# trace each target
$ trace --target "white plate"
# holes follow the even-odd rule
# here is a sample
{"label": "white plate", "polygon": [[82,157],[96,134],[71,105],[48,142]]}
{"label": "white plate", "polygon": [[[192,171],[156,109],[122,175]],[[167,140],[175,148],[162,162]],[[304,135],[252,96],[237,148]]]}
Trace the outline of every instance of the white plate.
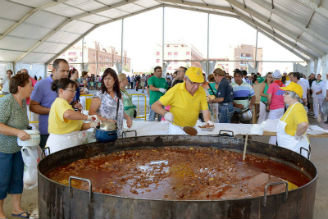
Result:
{"label": "white plate", "polygon": [[215,127],[203,128],[197,127],[200,129],[198,130],[205,131],[212,131],[216,128]]}

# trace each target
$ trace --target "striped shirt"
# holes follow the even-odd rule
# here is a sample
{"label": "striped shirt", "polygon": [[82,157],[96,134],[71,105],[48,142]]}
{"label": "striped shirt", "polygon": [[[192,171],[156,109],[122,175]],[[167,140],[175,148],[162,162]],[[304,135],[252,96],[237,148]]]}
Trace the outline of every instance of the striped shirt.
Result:
{"label": "striped shirt", "polygon": [[240,85],[239,85],[235,82],[234,81],[231,85],[233,89],[234,103],[238,104],[242,104],[244,107],[244,109],[248,108],[249,104],[249,99],[253,96],[255,95],[254,91],[251,85],[245,82],[244,82]]}

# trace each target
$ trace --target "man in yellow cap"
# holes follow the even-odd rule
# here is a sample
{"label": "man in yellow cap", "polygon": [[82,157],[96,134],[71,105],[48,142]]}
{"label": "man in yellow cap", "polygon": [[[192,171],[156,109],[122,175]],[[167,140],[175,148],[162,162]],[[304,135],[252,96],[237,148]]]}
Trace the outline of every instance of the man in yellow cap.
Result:
{"label": "man in yellow cap", "polygon": [[[185,134],[180,127],[190,126],[192,127],[196,125],[199,113],[202,112],[204,117],[205,122],[211,125],[215,125],[210,119],[210,113],[208,109],[208,105],[205,91],[200,85],[204,82],[204,78],[201,69],[197,67],[191,67],[187,69],[184,79],[184,82],[176,85],[172,88],[164,95],[157,101],[152,105],[152,110],[164,116],[165,120],[170,122],[169,130],[169,134]],[[163,104],[164,106],[171,105],[170,112],[169,112],[162,108]]]}
{"label": "man in yellow cap", "polygon": [[291,82],[288,86],[279,88],[285,91],[283,95],[285,104],[289,106],[287,110],[279,121],[277,128],[277,142],[278,146],[286,148],[307,157],[309,156],[310,150],[309,141],[306,135],[306,131],[308,127],[308,119],[306,111],[304,107],[300,102],[303,95],[303,90],[301,86],[297,83]]}

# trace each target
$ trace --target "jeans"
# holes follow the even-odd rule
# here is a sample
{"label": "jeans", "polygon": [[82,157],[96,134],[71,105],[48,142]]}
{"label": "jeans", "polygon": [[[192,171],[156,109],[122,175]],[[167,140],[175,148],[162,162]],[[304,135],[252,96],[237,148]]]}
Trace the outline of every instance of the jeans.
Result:
{"label": "jeans", "polygon": [[234,112],[234,108],[232,103],[225,103],[223,104],[219,104],[219,123],[229,123],[231,122],[231,118]]}
{"label": "jeans", "polygon": [[158,121],[161,121],[161,115],[157,113],[152,110],[150,110],[149,117],[149,121],[155,121],[156,115],[158,115]]}
{"label": "jeans", "polygon": [[6,198],[7,194],[21,194],[23,190],[23,178],[24,164],[21,153],[20,151],[12,154],[2,153],[0,151],[0,200],[2,200]]}

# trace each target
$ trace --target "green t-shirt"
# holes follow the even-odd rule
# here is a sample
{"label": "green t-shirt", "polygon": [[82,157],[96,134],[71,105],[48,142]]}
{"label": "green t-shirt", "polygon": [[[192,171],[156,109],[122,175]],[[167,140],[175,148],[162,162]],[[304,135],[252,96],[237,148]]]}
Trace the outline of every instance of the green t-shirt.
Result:
{"label": "green t-shirt", "polygon": [[209,87],[208,91],[210,95],[215,95],[216,97],[217,91],[217,90],[215,86],[217,84],[215,82],[211,82],[210,84],[209,82]]}
{"label": "green t-shirt", "polygon": [[121,90],[121,92],[123,96],[124,111],[132,120],[134,117],[134,111],[136,108],[137,107],[133,104],[132,100],[132,96],[125,90]]}
{"label": "green t-shirt", "polygon": [[[29,123],[27,115],[26,101],[24,99],[22,107],[19,105],[12,94],[8,94],[0,99],[0,123],[2,123],[10,127],[22,130],[27,129]],[[0,134],[0,152],[5,153],[15,153],[20,151],[21,147],[18,146],[17,141],[17,137],[15,136],[9,136]]]}
{"label": "green t-shirt", "polygon": [[[263,93],[267,95],[268,95],[267,91],[269,87],[270,86],[266,83],[265,82],[265,87]],[[265,97],[261,96],[261,101],[265,103],[267,103],[267,97]]]}
{"label": "green t-shirt", "polygon": [[[155,76],[153,76],[148,79],[148,86],[152,85],[153,86],[157,88],[161,88],[168,89],[168,85],[165,79],[163,78],[159,78]],[[155,102],[162,96],[164,94],[159,91],[155,91],[149,90],[149,102],[150,106]]]}

